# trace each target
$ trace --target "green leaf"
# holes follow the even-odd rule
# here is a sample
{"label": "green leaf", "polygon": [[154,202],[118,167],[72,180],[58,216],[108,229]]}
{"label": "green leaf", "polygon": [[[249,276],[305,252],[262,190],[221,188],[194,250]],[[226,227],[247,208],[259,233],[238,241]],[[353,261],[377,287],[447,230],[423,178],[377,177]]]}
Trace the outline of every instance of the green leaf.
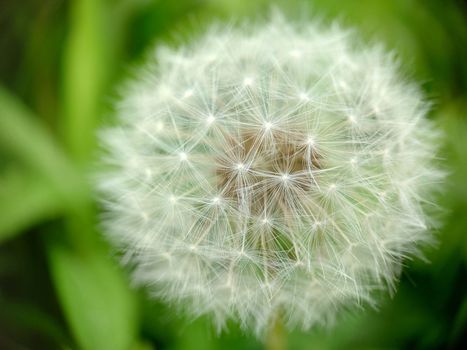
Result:
{"label": "green leaf", "polygon": [[62,128],[64,140],[74,159],[83,162],[88,161],[95,144],[94,132],[102,101],[102,93],[107,80],[110,62],[112,57],[109,53],[109,40],[111,32],[106,24],[107,19],[105,5],[105,1],[99,0],[84,0],[80,1],[72,1],[70,8],[70,27],[65,50],[63,78],[64,94],[64,115]]}
{"label": "green leaf", "polygon": [[41,335],[51,342],[55,343],[55,347],[69,345],[70,340],[64,330],[54,317],[32,303],[27,303],[20,301],[13,301],[0,298],[0,307],[2,311],[0,314],[0,324],[3,322],[13,329],[25,333],[39,334]]}
{"label": "green leaf", "polygon": [[0,86],[0,145],[7,154],[14,157],[18,161],[29,168],[34,177],[40,177],[47,181],[50,186],[60,194],[65,205],[74,205],[88,201],[89,194],[84,183],[76,169],[61,151],[59,146],[39,121],[39,119],[16,98]]}
{"label": "green leaf", "polygon": [[52,237],[48,235],[47,246],[47,251],[53,279],[65,314],[80,349],[119,350],[128,350],[135,344],[135,340],[138,327],[136,305],[134,296],[127,286],[127,282],[118,269],[102,249],[91,246],[87,254],[78,253]]}
{"label": "green leaf", "polygon": [[57,217],[63,211],[60,198],[51,186],[45,180],[18,171],[12,172],[11,171],[0,178],[0,211],[2,215],[0,222],[0,242],[7,239],[11,238],[16,234],[45,219]]}
{"label": "green leaf", "polygon": [[54,217],[64,210],[77,211],[78,208],[88,205],[90,196],[87,186],[74,166],[61,151],[59,146],[48,131],[41,124],[38,118],[20,101],[0,86],[0,144],[3,155],[12,160],[15,167],[19,167],[22,171],[11,173],[6,173],[0,174],[0,208],[2,212],[2,220],[0,220],[0,241],[7,238],[46,218]]}

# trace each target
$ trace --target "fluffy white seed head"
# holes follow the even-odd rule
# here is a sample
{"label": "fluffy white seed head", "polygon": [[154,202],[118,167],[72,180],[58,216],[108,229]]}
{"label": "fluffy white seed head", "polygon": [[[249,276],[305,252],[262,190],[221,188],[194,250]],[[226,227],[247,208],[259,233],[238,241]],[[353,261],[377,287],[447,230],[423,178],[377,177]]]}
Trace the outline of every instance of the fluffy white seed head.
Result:
{"label": "fluffy white seed head", "polygon": [[216,27],[190,46],[175,49],[163,48],[126,90],[118,107],[119,125],[103,131],[102,138],[107,154],[104,161],[111,166],[98,180],[107,210],[105,222],[108,236],[126,252],[126,261],[132,261],[134,280],[148,286],[157,295],[184,307],[195,315],[210,314],[220,329],[230,317],[260,334],[278,311],[288,325],[308,328],[317,323],[329,323],[341,308],[370,301],[374,290],[393,286],[404,258],[417,252],[417,244],[431,239],[426,229],[431,225],[423,207],[440,174],[433,165],[438,135],[425,116],[427,108],[416,88],[400,79],[394,60],[378,48],[361,46],[351,34],[338,28],[324,29],[314,24],[294,26],[281,19],[275,19],[264,25],[229,30]]}

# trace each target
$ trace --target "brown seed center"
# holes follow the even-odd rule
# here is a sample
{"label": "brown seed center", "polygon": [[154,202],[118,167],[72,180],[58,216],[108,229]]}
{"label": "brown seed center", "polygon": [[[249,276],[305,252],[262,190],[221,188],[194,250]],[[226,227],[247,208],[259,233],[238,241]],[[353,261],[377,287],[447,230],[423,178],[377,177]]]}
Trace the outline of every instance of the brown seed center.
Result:
{"label": "brown seed center", "polygon": [[290,200],[295,195],[309,191],[315,182],[313,172],[321,168],[319,156],[315,147],[306,141],[306,135],[294,134],[292,138],[284,133],[277,132],[268,136],[253,134],[244,132],[237,137],[228,137],[225,146],[225,153],[217,159],[216,173],[218,180],[218,188],[224,197],[235,200],[239,206],[245,207],[251,215],[260,215],[268,211],[268,203],[274,202],[274,207],[285,213],[290,211]]}

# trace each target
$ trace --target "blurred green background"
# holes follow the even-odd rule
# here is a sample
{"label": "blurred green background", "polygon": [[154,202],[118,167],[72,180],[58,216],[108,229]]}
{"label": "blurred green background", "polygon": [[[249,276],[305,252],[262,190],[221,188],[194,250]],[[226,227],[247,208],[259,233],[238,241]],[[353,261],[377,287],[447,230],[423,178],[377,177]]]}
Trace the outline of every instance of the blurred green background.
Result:
{"label": "blurred green background", "polygon": [[[144,290],[131,288],[126,272],[116,262],[115,252],[109,248],[97,227],[99,209],[96,205],[87,175],[96,163],[96,128],[111,120],[113,100],[118,86],[154,44],[187,41],[213,20],[239,19],[267,14],[271,1],[198,0],[159,1],[141,0],[1,0],[0,5],[0,349],[96,349],[100,350],[199,349],[260,349],[264,346],[252,337],[243,335],[235,324],[218,338],[207,319],[190,320],[157,301],[146,299]],[[410,77],[420,83],[433,105],[431,116],[447,135],[441,154],[451,173],[440,200],[446,211],[442,227],[437,233],[438,245],[424,250],[428,262],[418,259],[407,263],[395,296],[383,295],[380,310],[365,310],[342,314],[335,329],[291,333],[287,338],[288,349],[460,349],[467,338],[467,68],[467,2],[442,0],[362,0],[358,1],[316,0],[311,4],[300,1],[274,2],[292,18],[305,14],[329,20],[338,19],[344,24],[356,28],[366,40],[383,42],[387,48],[396,51]]]}

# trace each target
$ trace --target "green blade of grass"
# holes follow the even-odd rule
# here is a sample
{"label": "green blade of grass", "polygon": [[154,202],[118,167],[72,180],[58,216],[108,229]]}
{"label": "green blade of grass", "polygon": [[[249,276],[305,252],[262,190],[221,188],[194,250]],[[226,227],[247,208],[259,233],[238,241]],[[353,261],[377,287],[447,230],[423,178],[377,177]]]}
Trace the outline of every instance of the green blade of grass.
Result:
{"label": "green blade of grass", "polygon": [[89,350],[97,349],[102,350],[129,350],[135,342],[138,327],[136,305],[133,293],[127,288],[127,282],[112,261],[100,247],[90,247],[87,253],[78,252],[53,235],[48,235],[46,248],[52,275],[60,301],[71,330],[78,344],[80,349]]}
{"label": "green blade of grass", "polygon": [[87,187],[77,172],[74,166],[61,151],[59,146],[48,131],[40,123],[38,118],[16,98],[0,86],[0,145],[3,154],[19,165],[24,174],[8,175],[2,175],[3,188],[0,194],[2,203],[5,210],[0,226],[0,231],[6,235],[11,235],[24,229],[30,224],[40,221],[42,217],[48,217],[59,210],[78,207],[89,201],[89,195]]}
{"label": "green blade of grass", "polygon": [[5,240],[11,238],[31,226],[46,219],[56,218],[63,212],[60,197],[48,183],[31,175],[16,171],[15,173],[10,172],[0,178],[0,211],[2,215],[0,222],[0,243]]}
{"label": "green blade of grass", "polygon": [[109,72],[109,34],[106,30],[106,17],[104,11],[104,2],[100,0],[83,0],[81,1],[73,1],[70,8],[70,27],[64,55],[63,92],[64,114],[62,120],[63,137],[69,151],[76,160],[83,162],[88,160],[95,145],[94,134],[97,117],[100,111],[102,92]]}

